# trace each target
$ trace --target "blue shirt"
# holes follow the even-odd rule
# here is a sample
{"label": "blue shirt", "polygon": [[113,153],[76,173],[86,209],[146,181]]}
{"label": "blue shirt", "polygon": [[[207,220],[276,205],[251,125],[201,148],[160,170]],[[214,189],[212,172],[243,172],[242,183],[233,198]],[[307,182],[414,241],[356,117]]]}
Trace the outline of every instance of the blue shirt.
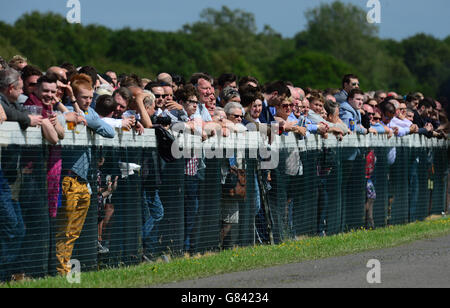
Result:
{"label": "blue shirt", "polygon": [[314,123],[308,118],[303,115],[299,115],[301,116],[297,118],[294,113],[291,113],[288,117],[288,121],[291,122],[297,122],[297,125],[306,127],[307,130],[306,137],[310,134],[316,134],[317,132],[317,125]]}
{"label": "blue shirt", "polygon": [[274,117],[271,110],[266,101],[264,101],[262,105],[262,111],[259,117],[260,122],[263,123],[270,124],[275,121]]}
{"label": "blue shirt", "polygon": [[[87,122],[87,126],[95,132],[95,133],[100,135],[106,138],[114,138],[115,136],[115,132],[114,128],[101,119],[97,112],[92,108],[90,107],[89,106],[87,111],[83,112],[83,115]],[[70,111],[72,108],[68,107]]]}
{"label": "blue shirt", "polygon": [[359,111],[360,110],[356,110],[347,102],[343,102],[340,106],[339,112],[339,116],[344,123],[350,128],[350,119],[353,119],[355,123],[355,131],[360,134],[366,134],[367,130],[362,126],[361,121],[361,115]]}
{"label": "blue shirt", "polygon": [[[71,171],[81,178],[87,181],[91,160],[91,151],[90,147],[82,146],[76,146],[74,147],[63,147],[62,159],[63,163],[63,170],[67,171]],[[88,127],[98,134],[104,137],[109,138],[114,138],[115,134],[115,130],[109,125],[101,119],[99,115],[90,107],[89,107],[87,111],[83,113],[83,115],[87,121]],[[69,111],[73,111],[73,107],[68,107]]]}
{"label": "blue shirt", "polygon": [[384,127],[381,123],[377,123],[375,124],[370,126],[370,127],[375,129],[376,130],[378,134],[385,134],[386,132]]}
{"label": "blue shirt", "polygon": [[196,111],[194,115],[195,118],[201,117],[204,122],[211,122],[212,120],[211,116],[205,105],[199,102],[197,105],[198,106]]}

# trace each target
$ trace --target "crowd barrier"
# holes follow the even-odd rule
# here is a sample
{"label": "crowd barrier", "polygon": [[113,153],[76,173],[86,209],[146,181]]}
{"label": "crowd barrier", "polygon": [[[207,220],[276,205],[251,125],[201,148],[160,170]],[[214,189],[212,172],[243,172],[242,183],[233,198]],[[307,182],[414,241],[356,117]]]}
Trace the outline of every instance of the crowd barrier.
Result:
{"label": "crowd barrier", "polygon": [[[56,209],[49,206],[50,179],[47,173],[51,164],[52,153],[61,153],[62,160],[83,147],[91,150],[89,178],[91,192],[90,205],[80,236],[76,241],[71,258],[81,264],[81,271],[90,271],[117,266],[138,264],[146,260],[154,260],[164,255],[181,256],[187,252],[194,254],[237,246],[260,244],[275,244],[300,236],[331,235],[367,226],[366,204],[367,198],[367,158],[372,154],[377,159],[370,179],[374,185],[373,224],[375,228],[421,220],[432,214],[440,214],[447,210],[448,144],[446,140],[428,139],[418,135],[398,137],[350,135],[339,141],[332,135],[325,139],[315,135],[300,140],[296,135],[276,136],[270,145],[258,132],[238,133],[225,138],[218,136],[202,142],[200,136],[180,134],[173,148],[178,159],[168,162],[160,158],[154,130],[148,128],[143,136],[132,132],[118,131],[114,139],[103,138],[80,126],[73,130],[67,130],[65,138],[55,147],[44,143],[39,128],[30,128],[23,132],[15,122],[0,124],[0,188],[2,207],[0,211],[0,269],[5,281],[15,272],[34,278],[57,274],[56,236],[60,227],[58,220],[62,205],[61,177],[57,185],[58,199]],[[228,182],[224,170],[231,158],[239,160],[245,173],[245,197],[231,197],[223,191]],[[98,170],[114,179],[117,175],[117,186],[105,205],[99,203]],[[185,161],[189,155],[201,158],[196,182],[185,176]],[[229,229],[222,241],[224,211],[234,206],[238,211],[238,220],[231,220]],[[4,207],[8,194],[19,214],[14,221]],[[261,169],[262,163],[272,161],[273,169]],[[192,191],[198,191],[198,204],[193,199]],[[108,250],[99,252],[99,231],[102,246]]]}

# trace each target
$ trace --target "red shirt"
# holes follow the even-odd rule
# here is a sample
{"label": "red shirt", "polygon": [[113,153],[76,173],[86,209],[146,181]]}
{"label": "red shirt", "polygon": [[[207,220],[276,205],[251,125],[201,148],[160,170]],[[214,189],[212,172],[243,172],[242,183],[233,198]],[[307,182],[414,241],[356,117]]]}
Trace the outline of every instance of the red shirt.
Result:
{"label": "red shirt", "polygon": [[376,161],[376,157],[373,150],[369,152],[366,157],[366,178],[369,179],[371,178],[371,174],[373,173]]}
{"label": "red shirt", "polygon": [[53,106],[51,105],[47,105],[43,104],[41,100],[35,95],[34,94],[30,94],[29,98],[27,100],[24,104],[24,106],[35,106],[42,107],[42,114],[43,118],[48,118],[48,113],[52,111],[53,110]]}

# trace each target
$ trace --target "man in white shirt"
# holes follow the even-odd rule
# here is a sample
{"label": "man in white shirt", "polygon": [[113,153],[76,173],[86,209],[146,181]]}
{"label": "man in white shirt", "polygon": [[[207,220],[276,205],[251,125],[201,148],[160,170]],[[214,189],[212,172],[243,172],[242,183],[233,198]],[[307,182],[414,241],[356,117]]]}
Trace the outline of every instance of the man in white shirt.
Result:
{"label": "man in white shirt", "polygon": [[399,132],[398,135],[400,137],[404,136],[408,134],[417,133],[418,131],[418,126],[414,124],[409,120],[406,117],[406,113],[407,107],[405,103],[399,103],[397,100],[393,99],[392,100],[388,100],[396,107],[396,115],[392,119],[388,125],[388,127],[393,128],[397,127]]}
{"label": "man in white shirt", "polygon": [[197,108],[196,115],[200,115],[203,121],[208,122],[212,122],[211,116],[207,108],[206,109],[206,104],[210,102],[210,97],[214,92],[213,82],[213,78],[205,74],[201,73],[195,73],[191,78],[189,82],[195,86],[198,92],[198,99],[199,103]]}

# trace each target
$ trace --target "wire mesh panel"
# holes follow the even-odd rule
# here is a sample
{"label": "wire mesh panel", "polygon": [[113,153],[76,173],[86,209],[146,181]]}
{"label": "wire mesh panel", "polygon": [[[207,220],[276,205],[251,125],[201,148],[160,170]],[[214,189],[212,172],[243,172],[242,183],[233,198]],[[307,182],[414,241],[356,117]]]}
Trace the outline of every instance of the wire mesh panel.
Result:
{"label": "wire mesh panel", "polygon": [[448,167],[448,162],[447,151],[441,148],[433,149],[434,158],[433,159],[432,173],[430,177],[432,181],[432,196],[430,209],[430,214],[440,214],[446,210],[446,194]]}
{"label": "wire mesh panel", "polygon": [[26,275],[38,277],[49,270],[47,261],[49,252],[48,242],[49,232],[49,210],[48,203],[52,202],[55,207],[59,195],[58,191],[48,191],[45,184],[46,180],[50,180],[51,175],[47,168],[51,169],[51,161],[45,161],[48,153],[60,152],[59,148],[34,147],[20,147],[20,154],[21,158],[16,189],[18,190],[18,199],[21,209],[25,232],[20,253],[20,259]]}
{"label": "wire mesh panel", "polygon": [[417,215],[416,219],[421,220],[425,219],[428,214],[429,200],[430,197],[428,177],[430,165],[429,158],[430,158],[429,154],[429,150],[426,148],[420,148],[416,157],[417,162],[418,166],[418,175],[417,179],[418,183],[418,195],[417,210]]}
{"label": "wire mesh panel", "polygon": [[[339,142],[331,137],[327,140],[314,136],[304,139],[291,135],[277,137],[271,147],[272,154],[277,158],[275,166],[267,168],[260,152],[269,145],[258,135],[245,134],[207,141],[188,137],[180,147],[182,155],[173,160],[161,157],[152,129],[141,136],[131,132],[118,131],[115,139],[100,138],[88,130],[68,131],[65,139],[54,147],[42,142],[41,131],[35,128],[22,133],[14,123],[1,125],[0,212],[0,278],[5,282],[18,273],[34,278],[67,273],[78,263],[82,272],[124,265],[132,265],[166,256],[174,257],[256,244],[275,244],[301,236],[331,235],[363,227],[375,228],[421,220],[432,214],[439,214],[447,209],[448,151],[446,140],[432,141],[416,136],[388,139],[382,136],[350,136]],[[213,142],[221,149],[212,155],[208,152]]]}
{"label": "wire mesh panel", "polygon": [[193,233],[194,234],[192,247],[191,251],[197,253],[208,251],[216,251],[219,247],[220,221],[220,208],[222,192],[221,177],[221,159],[205,159],[205,163],[206,167],[203,173],[204,179],[200,182],[199,191],[199,208],[197,212]]}
{"label": "wire mesh panel", "polygon": [[239,245],[245,246],[252,245],[256,243],[255,223],[255,219],[257,210],[260,206],[257,202],[259,203],[260,197],[256,195],[259,191],[257,187],[257,179],[256,175],[257,161],[254,159],[245,159],[245,177],[246,193],[245,198],[239,201]]}
{"label": "wire mesh panel", "polygon": [[317,205],[318,203],[318,193],[317,189],[318,185],[317,170],[317,158],[320,153],[316,150],[310,150],[301,154],[303,158],[303,189],[300,190],[302,202],[301,203],[303,210],[300,210],[301,215],[300,216],[299,226],[300,234],[305,235],[313,235],[317,234],[318,209]]}
{"label": "wire mesh panel", "polygon": [[394,161],[392,165],[390,165],[388,185],[390,189],[389,201],[390,217],[390,224],[403,224],[408,222],[408,190],[406,189],[408,186],[408,172],[407,163],[409,154],[408,149],[402,148],[393,148],[389,151],[389,155],[392,155]]}
{"label": "wire mesh panel", "polygon": [[374,158],[376,161],[373,172],[371,176],[371,180],[374,188],[374,194],[366,196],[366,202],[370,202],[370,199],[374,200],[373,203],[372,213],[373,219],[373,227],[383,227],[387,225],[388,207],[388,173],[389,167],[387,153],[388,155],[388,149],[384,147],[375,147],[374,150]]}

